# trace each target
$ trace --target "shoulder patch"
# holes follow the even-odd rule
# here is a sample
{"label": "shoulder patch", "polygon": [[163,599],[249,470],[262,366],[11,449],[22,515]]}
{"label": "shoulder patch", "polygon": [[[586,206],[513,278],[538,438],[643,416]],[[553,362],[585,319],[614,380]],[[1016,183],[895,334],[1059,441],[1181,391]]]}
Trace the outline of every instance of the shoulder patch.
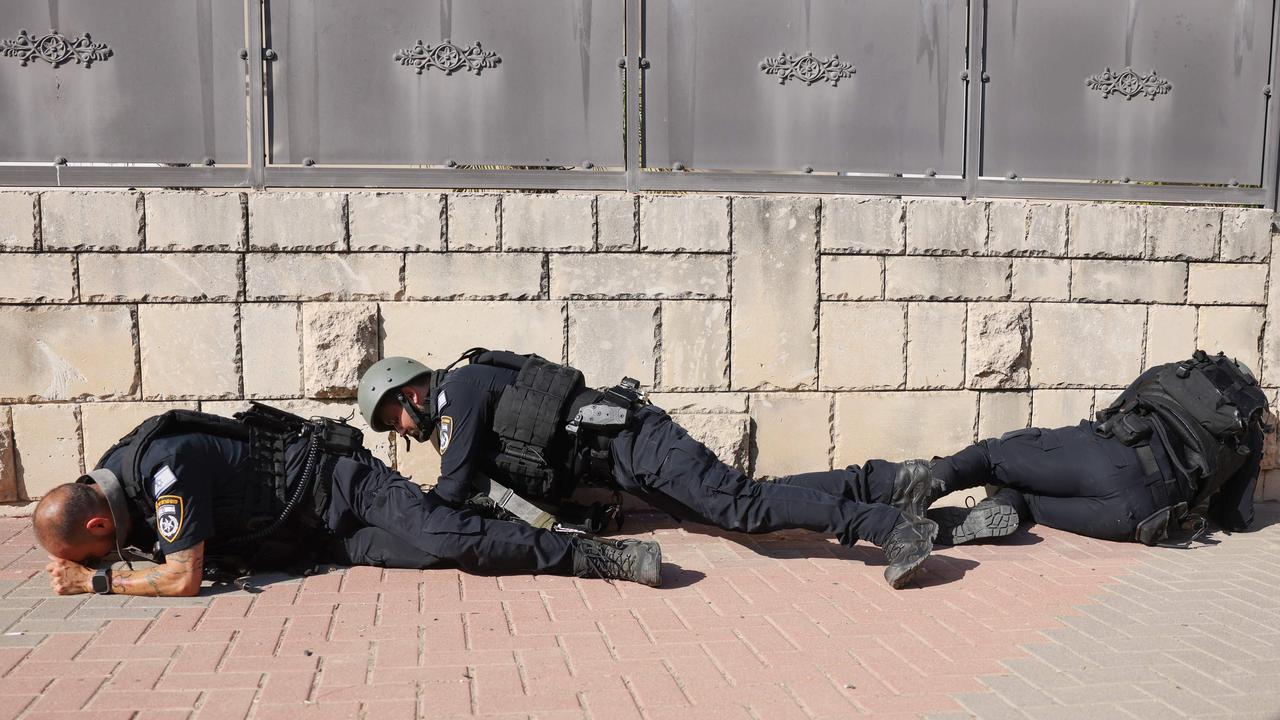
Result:
{"label": "shoulder patch", "polygon": [[437,413],[447,404],[447,400],[446,393],[442,390],[437,393]]}
{"label": "shoulder patch", "polygon": [[154,474],[152,493],[153,497],[159,497],[169,488],[173,486],[177,481],[176,476],[167,464]]}
{"label": "shoulder patch", "polygon": [[451,439],[452,431],[452,420],[451,416],[442,416],[439,421],[439,450],[441,454],[447,451]]}
{"label": "shoulder patch", "polygon": [[165,495],[157,498],[156,505],[156,527],[159,535],[167,542],[173,542],[181,532],[184,525],[185,518],[183,500],[180,496],[170,495]]}

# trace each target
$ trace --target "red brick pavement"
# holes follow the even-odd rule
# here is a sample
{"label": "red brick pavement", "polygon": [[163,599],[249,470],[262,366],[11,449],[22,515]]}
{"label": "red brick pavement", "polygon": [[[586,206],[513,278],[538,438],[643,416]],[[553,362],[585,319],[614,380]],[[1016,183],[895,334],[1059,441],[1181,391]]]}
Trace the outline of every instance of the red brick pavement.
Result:
{"label": "red brick pavement", "polygon": [[[274,578],[258,595],[237,591],[192,598],[51,597],[25,520],[0,519],[0,719],[76,717],[193,718],[199,719],[404,717],[675,718],[1013,717],[1046,716],[1109,700],[1105,690],[1126,677],[1122,661],[1087,678],[1063,670],[1083,653],[1120,654],[1151,650],[1156,634],[1121,636],[1125,598],[1112,592],[1119,609],[1095,603],[1117,585],[1136,588],[1133,577],[1166,584],[1193,582],[1177,572],[1182,557],[1159,555],[1136,545],[1099,542],[1042,528],[1018,535],[1015,543],[941,550],[927,562],[925,574],[910,588],[894,592],[882,581],[883,557],[874,547],[845,548],[803,532],[750,537],[709,531],[701,526],[627,528],[662,542],[666,588],[547,576],[476,577],[449,570],[411,571],[357,568],[301,579]],[[1226,630],[1275,633],[1275,621],[1261,616],[1267,602],[1246,594]],[[1194,688],[1192,700],[1241,692],[1188,667],[1159,677]],[[1148,693],[1125,698],[1125,718],[1170,709]],[[1198,644],[1178,643],[1175,652],[1223,655],[1225,642],[1203,634]],[[1230,706],[1210,701],[1210,710],[1230,713]],[[1191,594],[1208,590],[1189,584],[1176,589]]]}

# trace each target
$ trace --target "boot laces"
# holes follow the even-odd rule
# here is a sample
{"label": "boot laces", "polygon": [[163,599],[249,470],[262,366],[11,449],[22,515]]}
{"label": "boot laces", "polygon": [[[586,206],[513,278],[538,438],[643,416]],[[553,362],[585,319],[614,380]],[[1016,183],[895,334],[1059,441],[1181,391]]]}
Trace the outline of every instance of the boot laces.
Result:
{"label": "boot laces", "polygon": [[586,568],[592,576],[603,579],[627,578],[631,576],[638,558],[637,554],[627,552],[628,546],[621,544],[615,545],[605,541],[589,540],[576,543],[576,551],[580,554]]}

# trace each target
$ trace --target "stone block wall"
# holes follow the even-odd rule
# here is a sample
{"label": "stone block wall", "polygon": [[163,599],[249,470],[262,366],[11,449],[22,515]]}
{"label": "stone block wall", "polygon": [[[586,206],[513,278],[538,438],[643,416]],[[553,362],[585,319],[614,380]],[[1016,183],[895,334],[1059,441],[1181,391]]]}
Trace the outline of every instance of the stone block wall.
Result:
{"label": "stone block wall", "polygon": [[[1280,387],[1280,336],[1268,322],[1280,307],[1269,211],[1126,204],[807,196],[638,195],[565,193],[58,191],[0,193],[0,502],[33,497],[91,467],[111,443],[145,417],[176,406],[228,414],[259,398],[304,413],[352,414],[358,373],[383,355],[410,355],[438,367],[476,344],[534,352],[581,367],[595,385],[637,376],[693,432],[731,462],[760,477],[843,466],[872,457],[932,456],[1029,424],[1069,425],[1101,408],[1145,366],[1188,356],[1195,347],[1226,351],[1256,368],[1268,389]],[[411,450],[371,433],[366,439],[379,455],[425,484],[433,483],[439,460],[428,447]],[[1280,478],[1260,484],[1260,496],[1280,496]]]}

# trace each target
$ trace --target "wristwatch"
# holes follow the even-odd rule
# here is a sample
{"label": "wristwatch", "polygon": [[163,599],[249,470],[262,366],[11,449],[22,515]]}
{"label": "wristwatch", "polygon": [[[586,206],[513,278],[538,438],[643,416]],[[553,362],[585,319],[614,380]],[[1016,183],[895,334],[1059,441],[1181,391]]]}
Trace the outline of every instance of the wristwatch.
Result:
{"label": "wristwatch", "polygon": [[96,570],[92,578],[92,588],[94,593],[99,594],[112,594],[112,572],[110,567]]}

